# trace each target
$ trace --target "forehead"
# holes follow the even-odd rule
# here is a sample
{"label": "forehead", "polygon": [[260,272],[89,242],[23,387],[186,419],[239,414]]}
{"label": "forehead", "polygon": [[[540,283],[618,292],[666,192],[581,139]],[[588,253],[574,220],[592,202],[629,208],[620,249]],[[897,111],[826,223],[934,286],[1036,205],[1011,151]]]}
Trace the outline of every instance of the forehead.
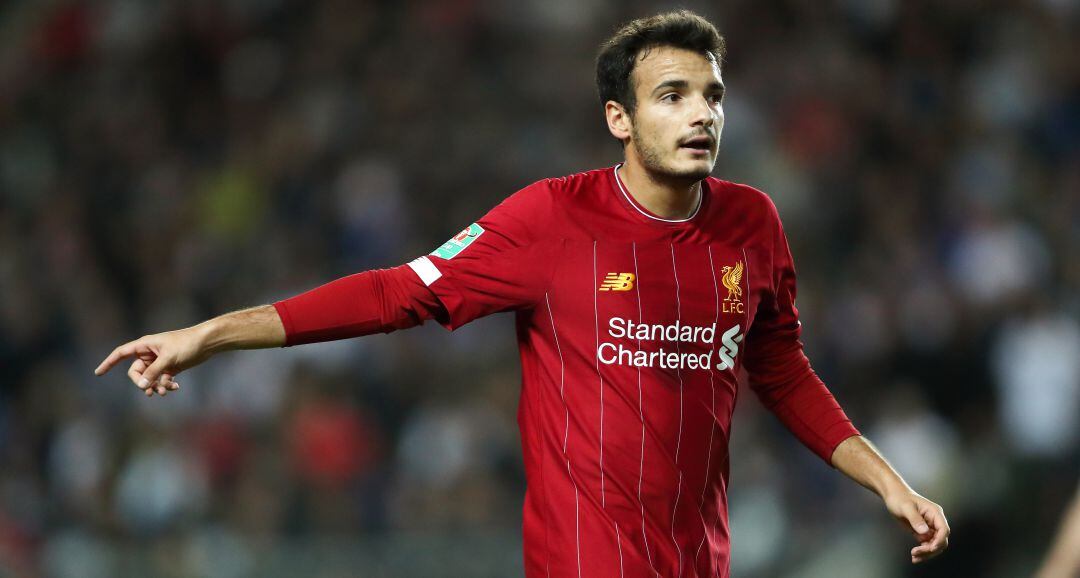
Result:
{"label": "forehead", "polygon": [[667,46],[649,48],[643,58],[639,56],[632,72],[637,88],[649,91],[659,84],[669,80],[684,80],[692,84],[701,83],[722,82],[719,64],[711,57],[701,53],[685,49]]}

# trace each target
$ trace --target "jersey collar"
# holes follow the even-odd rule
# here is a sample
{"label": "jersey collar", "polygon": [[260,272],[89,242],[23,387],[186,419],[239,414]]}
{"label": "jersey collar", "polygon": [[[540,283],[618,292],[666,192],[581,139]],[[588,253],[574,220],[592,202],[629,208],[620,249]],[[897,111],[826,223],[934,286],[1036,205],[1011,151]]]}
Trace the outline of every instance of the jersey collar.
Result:
{"label": "jersey collar", "polygon": [[618,170],[625,163],[618,163],[612,169],[611,174],[619,196],[624,204],[639,216],[640,220],[663,226],[684,226],[693,222],[697,216],[701,213],[709,195],[707,178],[702,180],[698,204],[690,216],[682,219],[666,219],[657,215],[638,203],[628,192],[619,175]]}

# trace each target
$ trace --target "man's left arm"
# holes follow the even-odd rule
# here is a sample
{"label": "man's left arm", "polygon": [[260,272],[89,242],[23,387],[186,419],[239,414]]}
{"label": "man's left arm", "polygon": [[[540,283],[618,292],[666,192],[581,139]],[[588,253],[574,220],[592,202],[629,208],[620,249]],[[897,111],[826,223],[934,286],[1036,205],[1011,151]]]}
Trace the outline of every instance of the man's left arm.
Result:
{"label": "man's left arm", "polygon": [[911,551],[912,563],[918,563],[937,555],[947,547],[950,530],[940,507],[912,490],[866,438],[855,428],[832,394],[813,370],[803,350],[801,327],[795,305],[796,287],[794,266],[787,240],[774,208],[774,234],[771,261],[771,289],[761,303],[747,336],[744,362],[751,388],[769,411],[776,415],[800,441],[825,461],[857,482],[877,493],[883,500],[888,511],[916,536],[920,544]]}
{"label": "man's left arm", "polygon": [[896,518],[901,525],[910,530],[920,543],[911,550],[911,563],[919,563],[940,554],[948,547],[950,528],[941,507],[915,492],[890,465],[869,440],[860,435],[849,437],[838,445],[831,457],[832,465],[850,478],[879,495],[890,513]]}

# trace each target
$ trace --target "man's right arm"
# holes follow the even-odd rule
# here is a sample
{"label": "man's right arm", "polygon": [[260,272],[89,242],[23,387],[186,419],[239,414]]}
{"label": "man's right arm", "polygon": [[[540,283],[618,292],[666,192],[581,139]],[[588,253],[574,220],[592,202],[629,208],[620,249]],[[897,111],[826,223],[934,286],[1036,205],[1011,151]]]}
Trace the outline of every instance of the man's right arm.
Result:
{"label": "man's right arm", "polygon": [[286,333],[278,314],[272,305],[264,305],[222,315],[188,328],[144,336],[119,346],[95,369],[95,374],[100,376],[108,372],[113,366],[130,357],[135,358],[128,372],[129,378],[150,397],[155,392],[163,396],[169,391],[176,391],[180,384],[173,379],[178,373],[201,363],[216,353],[236,349],[257,349],[284,345]]}
{"label": "man's right arm", "polygon": [[374,269],[335,280],[299,295],[268,305],[231,313],[186,329],[146,336],[116,348],[94,373],[101,375],[125,358],[136,357],[127,375],[148,395],[163,395],[179,387],[172,379],[177,373],[200,363],[219,351],[285,346],[334,340],[408,328],[432,318],[451,331],[477,318],[496,312],[535,306],[544,295],[553,274],[558,243],[546,238],[538,243],[534,229],[550,228],[553,200],[548,181],[540,181],[513,194],[438,249],[405,265],[384,269]]}
{"label": "man's right arm", "polygon": [[100,376],[126,358],[135,357],[128,374],[132,381],[150,397],[155,392],[162,396],[180,387],[173,379],[178,373],[201,363],[216,353],[233,350],[279,347],[349,338],[410,327],[432,318],[444,320],[445,314],[435,296],[406,264],[395,268],[371,270],[341,278],[282,301],[229,313],[188,328],[145,336],[117,347],[94,372]]}

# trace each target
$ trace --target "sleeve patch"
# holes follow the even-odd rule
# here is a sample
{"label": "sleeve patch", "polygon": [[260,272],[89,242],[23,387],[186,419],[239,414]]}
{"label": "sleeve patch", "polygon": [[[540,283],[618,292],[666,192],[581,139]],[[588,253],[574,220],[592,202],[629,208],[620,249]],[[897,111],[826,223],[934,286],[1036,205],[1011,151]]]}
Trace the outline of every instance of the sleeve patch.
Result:
{"label": "sleeve patch", "polygon": [[429,286],[435,281],[440,278],[442,274],[437,268],[425,255],[407,263],[408,265],[420,278],[425,284],[425,286]]}
{"label": "sleeve patch", "polygon": [[433,255],[446,259],[450,259],[459,254],[479,237],[485,231],[478,223],[472,223],[452,238],[436,249],[428,254]]}

